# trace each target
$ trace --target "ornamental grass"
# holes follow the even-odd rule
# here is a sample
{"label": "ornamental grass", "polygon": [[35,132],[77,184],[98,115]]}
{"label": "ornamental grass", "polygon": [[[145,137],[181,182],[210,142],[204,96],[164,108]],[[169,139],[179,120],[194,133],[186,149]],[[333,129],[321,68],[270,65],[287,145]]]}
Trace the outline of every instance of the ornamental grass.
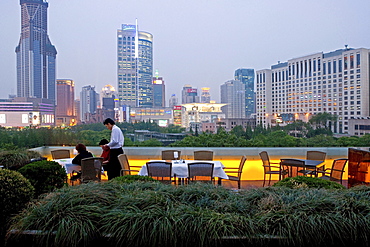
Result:
{"label": "ornamental grass", "polygon": [[96,243],[104,243],[104,246],[221,246],[237,244],[243,246],[311,246],[315,245],[338,246],[354,245],[367,247],[370,234],[370,190],[367,186],[350,189],[325,189],[273,187],[242,190],[237,192],[208,184],[195,184],[177,187],[156,182],[138,182],[122,183],[118,181],[106,183],[92,183],[63,188],[48,194],[32,204],[14,219],[8,233],[8,242],[12,243],[28,230],[35,230],[32,246],[92,246]]}

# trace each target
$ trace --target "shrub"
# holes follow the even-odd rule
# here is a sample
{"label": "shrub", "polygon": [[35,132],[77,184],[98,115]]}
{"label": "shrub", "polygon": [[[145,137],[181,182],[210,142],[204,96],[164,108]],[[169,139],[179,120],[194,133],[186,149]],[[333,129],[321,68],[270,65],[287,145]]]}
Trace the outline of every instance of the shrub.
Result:
{"label": "shrub", "polygon": [[2,151],[0,154],[0,164],[4,166],[5,168],[13,170],[16,170],[22,167],[26,164],[29,163],[30,159],[25,151],[15,150],[11,150],[13,151]]}
{"label": "shrub", "polygon": [[154,178],[148,176],[132,175],[127,175],[123,176],[117,177],[109,181],[109,182],[122,183],[130,183],[138,181],[147,182],[158,182],[157,180],[153,179]]}
{"label": "shrub", "polygon": [[31,183],[34,187],[36,196],[38,196],[41,194],[51,192],[57,188],[61,188],[65,184],[66,178],[66,172],[64,168],[58,163],[53,161],[49,161],[43,160],[45,161],[39,161],[30,163],[19,169],[19,172],[29,179]]}
{"label": "shrub", "polygon": [[6,231],[7,222],[11,216],[21,210],[33,197],[34,189],[30,182],[23,176],[19,172],[6,169],[0,169],[0,196],[1,200],[0,207],[0,227],[1,241],[5,229]]}
{"label": "shrub", "polygon": [[276,187],[280,187],[297,188],[315,188],[334,189],[342,189],[346,188],[342,185],[335,182],[322,179],[315,177],[295,176],[297,177],[289,177],[277,182],[272,186]]}

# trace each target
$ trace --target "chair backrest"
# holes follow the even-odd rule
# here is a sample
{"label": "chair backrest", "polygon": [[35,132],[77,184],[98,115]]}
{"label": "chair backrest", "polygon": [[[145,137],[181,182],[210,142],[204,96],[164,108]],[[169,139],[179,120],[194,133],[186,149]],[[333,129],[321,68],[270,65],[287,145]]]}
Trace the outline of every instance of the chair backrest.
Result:
{"label": "chair backrest", "polygon": [[293,177],[298,176],[298,171],[302,169],[302,168],[305,169],[305,161],[301,160],[291,159],[281,159],[281,165],[283,168],[283,170],[287,170],[288,172],[288,177]]}
{"label": "chair backrest", "polygon": [[152,177],[172,177],[172,164],[171,162],[159,161],[151,161],[146,163],[147,171],[149,176]]}
{"label": "chair backrest", "polygon": [[194,160],[207,160],[212,161],[213,159],[213,151],[209,151],[204,150],[200,151],[194,151]]}
{"label": "chair backrest", "polygon": [[270,162],[268,154],[266,151],[263,151],[259,153],[260,156],[263,163],[264,171],[265,172],[271,171]]}
{"label": "chair backrest", "polygon": [[57,159],[70,158],[70,151],[66,149],[59,149],[57,150],[52,150],[51,152],[52,158],[53,160]]}
{"label": "chair backrest", "polygon": [[306,159],[308,160],[312,160],[325,161],[326,154],[325,152],[317,151],[307,151],[306,155]]}
{"label": "chair backrest", "polygon": [[[162,153],[162,160],[177,160],[181,159],[181,151],[177,150],[163,150]],[[178,158],[174,158],[174,152],[177,152],[178,154]]]}
{"label": "chair backrest", "polygon": [[344,159],[335,159],[333,162],[330,174],[330,180],[334,181],[338,181],[342,182],[342,178],[346,164],[347,164],[348,159],[342,158]]}
{"label": "chair backrest", "polygon": [[247,161],[247,156],[243,155],[245,156],[241,156],[243,157],[241,158],[238,170],[238,176],[241,177],[241,176],[245,162]]}
{"label": "chair backrest", "polygon": [[121,167],[122,172],[123,170],[123,175],[131,175],[131,173],[128,159],[126,154],[120,154],[119,156],[118,154],[118,159],[120,163]]}
{"label": "chair backrest", "polygon": [[193,178],[195,176],[209,176],[212,181],[213,177],[214,163],[200,162],[191,162],[193,163],[188,163],[188,176],[189,178]]}
{"label": "chair backrest", "polygon": [[89,157],[91,158],[86,158],[81,160],[81,182],[97,181],[100,182],[101,180],[102,163],[103,159],[102,157]]}

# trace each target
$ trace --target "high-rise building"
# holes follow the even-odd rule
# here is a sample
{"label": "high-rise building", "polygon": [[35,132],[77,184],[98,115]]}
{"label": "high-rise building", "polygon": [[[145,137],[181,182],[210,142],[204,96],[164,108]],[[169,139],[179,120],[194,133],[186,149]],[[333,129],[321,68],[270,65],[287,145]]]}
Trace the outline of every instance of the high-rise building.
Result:
{"label": "high-rise building", "polygon": [[183,89],[182,90],[182,104],[195,103],[200,103],[200,99],[198,95],[198,91],[197,88],[192,88],[192,86],[190,85],[184,85]]}
{"label": "high-rise building", "polygon": [[152,85],[153,69],[153,53],[152,55],[153,38],[152,34],[143,31],[139,31],[137,25],[133,25],[123,24],[121,29],[117,29],[117,42],[118,52],[117,56],[118,72],[118,95],[121,105],[125,105],[135,107],[152,107],[153,103],[153,89]]}
{"label": "high-rise building", "polygon": [[210,88],[206,87],[201,88],[202,91],[201,96],[201,103],[210,103],[211,99],[210,92]]}
{"label": "high-rise building", "polygon": [[300,120],[307,122],[314,114],[326,112],[331,114],[337,116],[337,121],[330,123],[334,133],[348,133],[349,119],[364,118],[368,117],[370,114],[369,92],[370,88],[369,78],[370,70],[370,49],[361,48],[355,49],[347,48],[326,53],[320,52],[310,55],[291,59],[286,62],[272,65],[270,69],[265,69],[256,71],[257,86],[257,124],[261,124],[265,126],[284,125]]}
{"label": "high-rise building", "polygon": [[17,96],[20,97],[46,98],[52,100],[56,100],[56,56],[57,52],[55,48],[52,44],[48,36],[47,23],[47,13],[48,3],[44,0],[20,0],[21,10],[21,36],[18,45],[15,50],[17,58]]}
{"label": "high-rise building", "polygon": [[236,70],[234,75],[234,79],[242,82],[245,86],[245,116],[250,119],[251,115],[255,113],[255,99],[254,86],[255,76],[254,69],[251,69],[241,68]]}
{"label": "high-rise building", "polygon": [[169,107],[171,107],[171,108],[178,105],[178,99],[175,94],[172,94],[169,100]]}
{"label": "high-rise building", "polygon": [[237,80],[230,80],[221,85],[221,103],[225,103],[226,104],[222,109],[222,110],[225,114],[226,119],[227,118],[245,118],[245,84]]}
{"label": "high-rise building", "polygon": [[87,86],[82,87],[82,90],[80,94],[80,109],[81,121],[82,123],[89,122],[92,114],[95,114],[97,109],[98,95],[95,90],[95,87],[89,85]]}
{"label": "high-rise building", "polygon": [[116,107],[115,102],[116,104],[115,98],[116,100],[115,93],[116,93],[114,87],[110,85],[105,85],[102,89],[101,93],[102,111],[103,119],[110,118],[114,120],[118,120],[116,118],[116,113],[115,111]]}
{"label": "high-rise building", "polygon": [[156,75],[157,76],[153,77],[153,107],[165,107],[165,84],[163,78],[158,76],[158,72],[156,70]]}
{"label": "high-rise building", "polygon": [[74,81],[69,79],[57,79],[57,95],[58,95],[56,104],[55,113],[56,125],[61,126],[65,125],[66,126],[72,126],[77,124],[76,120],[75,109],[75,104],[74,85]]}

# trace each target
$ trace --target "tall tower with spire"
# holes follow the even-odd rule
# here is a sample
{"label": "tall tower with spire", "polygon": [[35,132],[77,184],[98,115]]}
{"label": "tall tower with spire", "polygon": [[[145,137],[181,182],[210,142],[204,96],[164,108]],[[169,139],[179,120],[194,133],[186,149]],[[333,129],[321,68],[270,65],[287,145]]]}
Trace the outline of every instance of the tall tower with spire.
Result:
{"label": "tall tower with spire", "polygon": [[47,13],[48,3],[44,0],[20,0],[21,10],[21,34],[19,43],[15,50],[17,58],[17,96],[20,97],[43,98],[54,100],[56,99],[56,56],[57,52],[55,48],[52,44],[48,36],[47,23]]}

